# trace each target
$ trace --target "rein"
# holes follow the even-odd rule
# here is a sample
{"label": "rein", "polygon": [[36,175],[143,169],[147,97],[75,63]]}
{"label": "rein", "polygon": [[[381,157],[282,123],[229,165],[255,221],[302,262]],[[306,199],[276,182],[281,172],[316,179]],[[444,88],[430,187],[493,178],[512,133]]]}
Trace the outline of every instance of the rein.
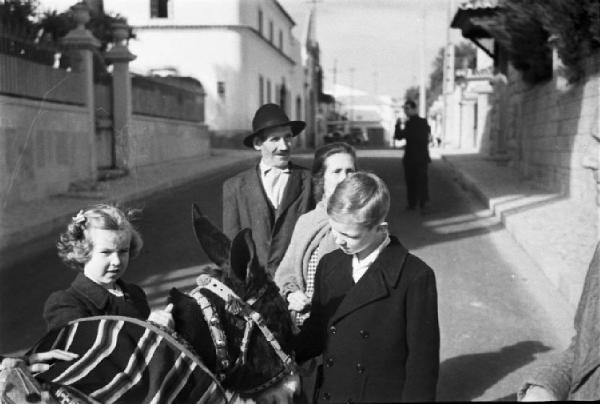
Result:
{"label": "rein", "polygon": [[[215,346],[216,356],[216,376],[221,381],[240,366],[245,365],[250,337],[255,327],[259,329],[282,363],[284,368],[281,372],[266,382],[242,393],[251,394],[261,391],[277,383],[287,374],[294,374],[295,364],[292,358],[284,352],[276,338],[266,325],[261,315],[251,307],[266,293],[267,287],[263,286],[259,291],[256,297],[244,301],[230,288],[219,280],[207,274],[202,274],[197,279],[198,286],[188,294],[195,299],[199,305],[210,331],[211,337]],[[205,290],[211,292],[224,301],[226,311],[237,317],[242,317],[245,321],[244,335],[240,347],[240,354],[232,367],[227,348],[227,342],[221,321],[212,303],[201,292]]]}

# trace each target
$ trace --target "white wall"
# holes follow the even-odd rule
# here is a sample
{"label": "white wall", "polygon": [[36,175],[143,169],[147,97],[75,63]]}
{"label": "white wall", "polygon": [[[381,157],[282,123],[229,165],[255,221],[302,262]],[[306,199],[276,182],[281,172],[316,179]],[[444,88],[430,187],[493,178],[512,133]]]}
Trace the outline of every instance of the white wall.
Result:
{"label": "white wall", "polygon": [[161,118],[155,118],[137,115],[133,115],[131,126],[129,130],[130,138],[128,145],[131,158],[130,166],[135,167],[156,164],[188,158],[209,156],[210,150],[210,139],[206,125],[187,121],[173,120]]}
{"label": "white wall", "polygon": [[[179,0],[171,2],[172,18],[160,19],[149,19],[149,0],[105,0],[105,10],[119,13],[125,16],[134,27],[137,38],[129,42],[130,51],[138,57],[129,66],[134,73],[147,74],[150,69],[175,68],[179,75],[194,77],[202,83],[206,92],[206,124],[215,132],[227,133],[251,130],[251,118],[259,105],[259,75],[264,76],[265,100],[267,79],[271,82],[272,103],[276,101],[276,85],[281,83],[284,76],[286,87],[292,97],[288,97],[290,117],[295,118],[295,98],[303,92],[303,72],[300,60],[300,44],[291,34],[293,23],[272,0]],[[263,12],[263,37],[258,35],[258,8]],[[268,41],[269,21],[273,21],[274,34],[273,43]],[[225,95],[218,95],[217,82],[225,82]],[[283,33],[282,50],[279,46],[279,30]],[[162,28],[156,26],[168,25]]]}

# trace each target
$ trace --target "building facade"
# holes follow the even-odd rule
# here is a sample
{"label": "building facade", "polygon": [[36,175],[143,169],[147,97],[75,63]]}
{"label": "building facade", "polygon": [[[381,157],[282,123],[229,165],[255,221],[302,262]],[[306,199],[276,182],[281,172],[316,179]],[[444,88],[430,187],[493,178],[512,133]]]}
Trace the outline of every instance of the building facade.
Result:
{"label": "building facade", "polygon": [[137,37],[129,42],[130,50],[138,57],[131,65],[132,71],[144,74],[173,74],[193,77],[201,82],[206,93],[206,122],[213,133],[213,145],[241,145],[241,138],[250,130],[252,117],[257,108],[264,103],[272,102],[280,104],[291,118],[306,120],[304,74],[301,61],[301,45],[291,32],[296,23],[276,0],[129,0],[125,2],[117,0],[104,0],[104,7],[107,12],[116,12],[126,17]]}

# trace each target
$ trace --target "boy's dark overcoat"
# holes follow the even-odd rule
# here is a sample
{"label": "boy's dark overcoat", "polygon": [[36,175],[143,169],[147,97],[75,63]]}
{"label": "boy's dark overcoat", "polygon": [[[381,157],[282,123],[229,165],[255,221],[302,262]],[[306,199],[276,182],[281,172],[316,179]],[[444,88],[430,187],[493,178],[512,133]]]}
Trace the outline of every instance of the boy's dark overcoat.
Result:
{"label": "boy's dark overcoat", "polygon": [[300,362],[323,353],[323,381],[318,393],[318,402],[373,402],[434,401],[439,367],[439,331],[437,311],[437,296],[434,272],[424,262],[409,253],[393,236],[392,241],[384,250],[355,286],[351,274],[352,270],[351,257],[338,250],[323,257],[318,265],[310,318],[305,323],[295,341],[296,359]]}
{"label": "boy's dark overcoat", "polygon": [[248,228],[252,229],[252,236],[255,243],[259,263],[264,266],[269,274],[273,275],[283,257],[291,238],[294,227],[299,216],[313,209],[315,205],[312,195],[311,175],[309,171],[300,166],[290,163],[290,176],[278,211],[273,211],[266,195],[260,178],[258,165],[242,172],[226,181],[223,186],[223,231],[231,240],[241,229]]}

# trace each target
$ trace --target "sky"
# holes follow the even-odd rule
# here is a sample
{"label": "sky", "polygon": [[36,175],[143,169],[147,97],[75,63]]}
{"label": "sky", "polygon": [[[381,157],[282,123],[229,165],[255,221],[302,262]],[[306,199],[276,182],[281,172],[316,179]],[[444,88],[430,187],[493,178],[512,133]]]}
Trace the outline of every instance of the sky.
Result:
{"label": "sky", "polygon": [[[317,12],[316,32],[321,51],[321,64],[324,70],[326,90],[332,88],[334,63],[337,67],[335,78],[337,83],[357,88],[372,94],[390,95],[402,99],[406,88],[420,83],[420,53],[424,42],[425,52],[425,76],[427,80],[437,52],[447,41],[448,9],[449,0],[318,0],[316,4]],[[306,18],[314,2],[305,0],[278,0],[298,25],[294,29],[295,36],[301,40],[305,32]],[[453,41],[460,41],[460,33],[453,30]]]}
{"label": "sky", "polygon": [[[421,68],[420,63],[420,54],[423,43],[425,48],[425,77],[427,81],[436,53],[447,41],[448,7],[451,0],[278,0],[280,4],[291,16],[297,24],[293,32],[298,40],[302,40],[306,30],[307,17],[315,1],[317,11],[316,32],[321,51],[321,64],[324,70],[325,86],[326,91],[333,87],[334,76],[333,71],[335,64],[337,72],[335,76],[335,83],[362,90],[372,95],[388,95],[402,99],[407,88],[419,84]],[[77,0],[39,0],[44,8],[70,5]],[[454,42],[461,41],[459,32],[452,30]],[[453,0],[454,11],[461,0]]]}

